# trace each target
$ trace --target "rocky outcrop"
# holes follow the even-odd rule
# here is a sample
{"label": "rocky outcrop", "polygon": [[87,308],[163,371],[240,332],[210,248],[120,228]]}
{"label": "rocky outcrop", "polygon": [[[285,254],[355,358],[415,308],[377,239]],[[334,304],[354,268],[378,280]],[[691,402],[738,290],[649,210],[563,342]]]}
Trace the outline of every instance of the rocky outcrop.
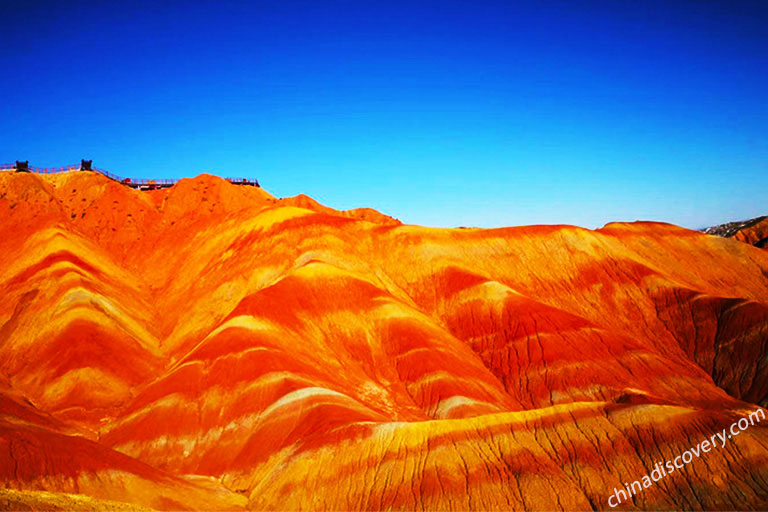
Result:
{"label": "rocky outcrop", "polygon": [[708,234],[731,238],[761,248],[765,248],[768,244],[768,217],[763,216],[747,220],[732,222],[707,228],[701,231]]}

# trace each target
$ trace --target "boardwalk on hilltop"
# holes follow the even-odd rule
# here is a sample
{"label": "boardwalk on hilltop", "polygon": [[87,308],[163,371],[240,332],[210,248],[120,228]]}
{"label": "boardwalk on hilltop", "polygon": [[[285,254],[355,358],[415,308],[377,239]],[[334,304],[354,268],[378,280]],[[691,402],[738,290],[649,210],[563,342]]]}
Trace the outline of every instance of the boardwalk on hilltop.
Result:
{"label": "boardwalk on hilltop", "polygon": [[[47,174],[76,171],[91,171],[100,173],[108,178],[135,189],[142,190],[151,190],[171,187],[180,180],[175,179],[140,179],[123,177],[99,168],[81,169],[81,164],[74,164],[66,166],[46,168],[28,166],[25,168],[17,168],[17,164],[0,164],[0,171],[7,171],[30,172],[41,174]],[[225,180],[233,184],[260,187],[260,185],[257,179],[236,178],[226,177]]]}

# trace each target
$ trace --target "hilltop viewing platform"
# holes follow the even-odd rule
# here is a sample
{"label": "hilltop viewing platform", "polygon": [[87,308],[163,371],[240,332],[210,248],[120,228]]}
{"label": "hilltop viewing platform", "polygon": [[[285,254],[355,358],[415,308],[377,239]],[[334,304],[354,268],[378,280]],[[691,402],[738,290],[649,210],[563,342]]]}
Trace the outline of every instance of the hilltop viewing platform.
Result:
{"label": "hilltop viewing platform", "polygon": [[[45,168],[30,166],[28,161],[17,161],[12,164],[0,164],[0,171],[21,172],[28,172],[42,174],[50,174],[75,171],[84,171],[97,172],[110,179],[132,188],[139,190],[153,190],[172,187],[180,180],[176,179],[145,179],[139,178],[123,177],[102,169],[92,167],[92,160],[81,160],[81,164],[74,164],[65,166]],[[233,184],[238,185],[261,187],[257,179],[222,177],[227,181]]]}

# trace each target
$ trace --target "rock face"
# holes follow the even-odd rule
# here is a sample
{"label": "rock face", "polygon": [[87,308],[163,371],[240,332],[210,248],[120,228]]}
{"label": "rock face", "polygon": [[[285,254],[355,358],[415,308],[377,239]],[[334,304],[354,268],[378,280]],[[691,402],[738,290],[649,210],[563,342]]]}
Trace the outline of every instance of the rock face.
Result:
{"label": "rock face", "polygon": [[768,217],[764,216],[742,221],[738,221],[710,227],[702,230],[704,233],[731,238],[760,248],[764,248],[768,247]]}
{"label": "rock face", "polygon": [[[335,211],[304,196],[279,201],[261,189],[235,186],[206,174],[164,190],[137,192],[89,171],[46,176],[0,172],[0,475],[2,508],[119,509],[126,506],[162,509],[350,510],[413,509],[511,510],[610,509],[609,496],[692,447],[768,403],[768,253],[742,243],[658,223],[612,224],[594,231],[567,226],[537,226],[497,229],[435,229],[406,225],[372,210]],[[763,420],[620,504],[619,509],[768,509],[768,420]]]}

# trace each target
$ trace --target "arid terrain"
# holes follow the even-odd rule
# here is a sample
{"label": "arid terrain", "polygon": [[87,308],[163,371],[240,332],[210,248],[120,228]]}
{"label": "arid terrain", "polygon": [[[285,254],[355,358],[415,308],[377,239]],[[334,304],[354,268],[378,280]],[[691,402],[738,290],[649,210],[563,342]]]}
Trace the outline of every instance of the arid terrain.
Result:
{"label": "arid terrain", "polygon": [[[371,209],[336,211],[303,196],[279,200],[260,188],[235,185],[205,174],[163,190],[136,191],[91,171],[44,175],[4,172],[0,173],[0,493],[2,509],[399,510],[609,510],[608,497],[623,486],[768,403],[768,251],[744,243],[660,223],[615,223],[594,231],[570,226],[533,226],[496,229],[439,229],[407,225]],[[768,422],[764,420],[619,505],[617,509],[768,509]]]}
{"label": "arid terrain", "polygon": [[768,216],[762,216],[744,221],[738,221],[705,228],[703,232],[709,234],[731,238],[762,248],[768,248]]}

